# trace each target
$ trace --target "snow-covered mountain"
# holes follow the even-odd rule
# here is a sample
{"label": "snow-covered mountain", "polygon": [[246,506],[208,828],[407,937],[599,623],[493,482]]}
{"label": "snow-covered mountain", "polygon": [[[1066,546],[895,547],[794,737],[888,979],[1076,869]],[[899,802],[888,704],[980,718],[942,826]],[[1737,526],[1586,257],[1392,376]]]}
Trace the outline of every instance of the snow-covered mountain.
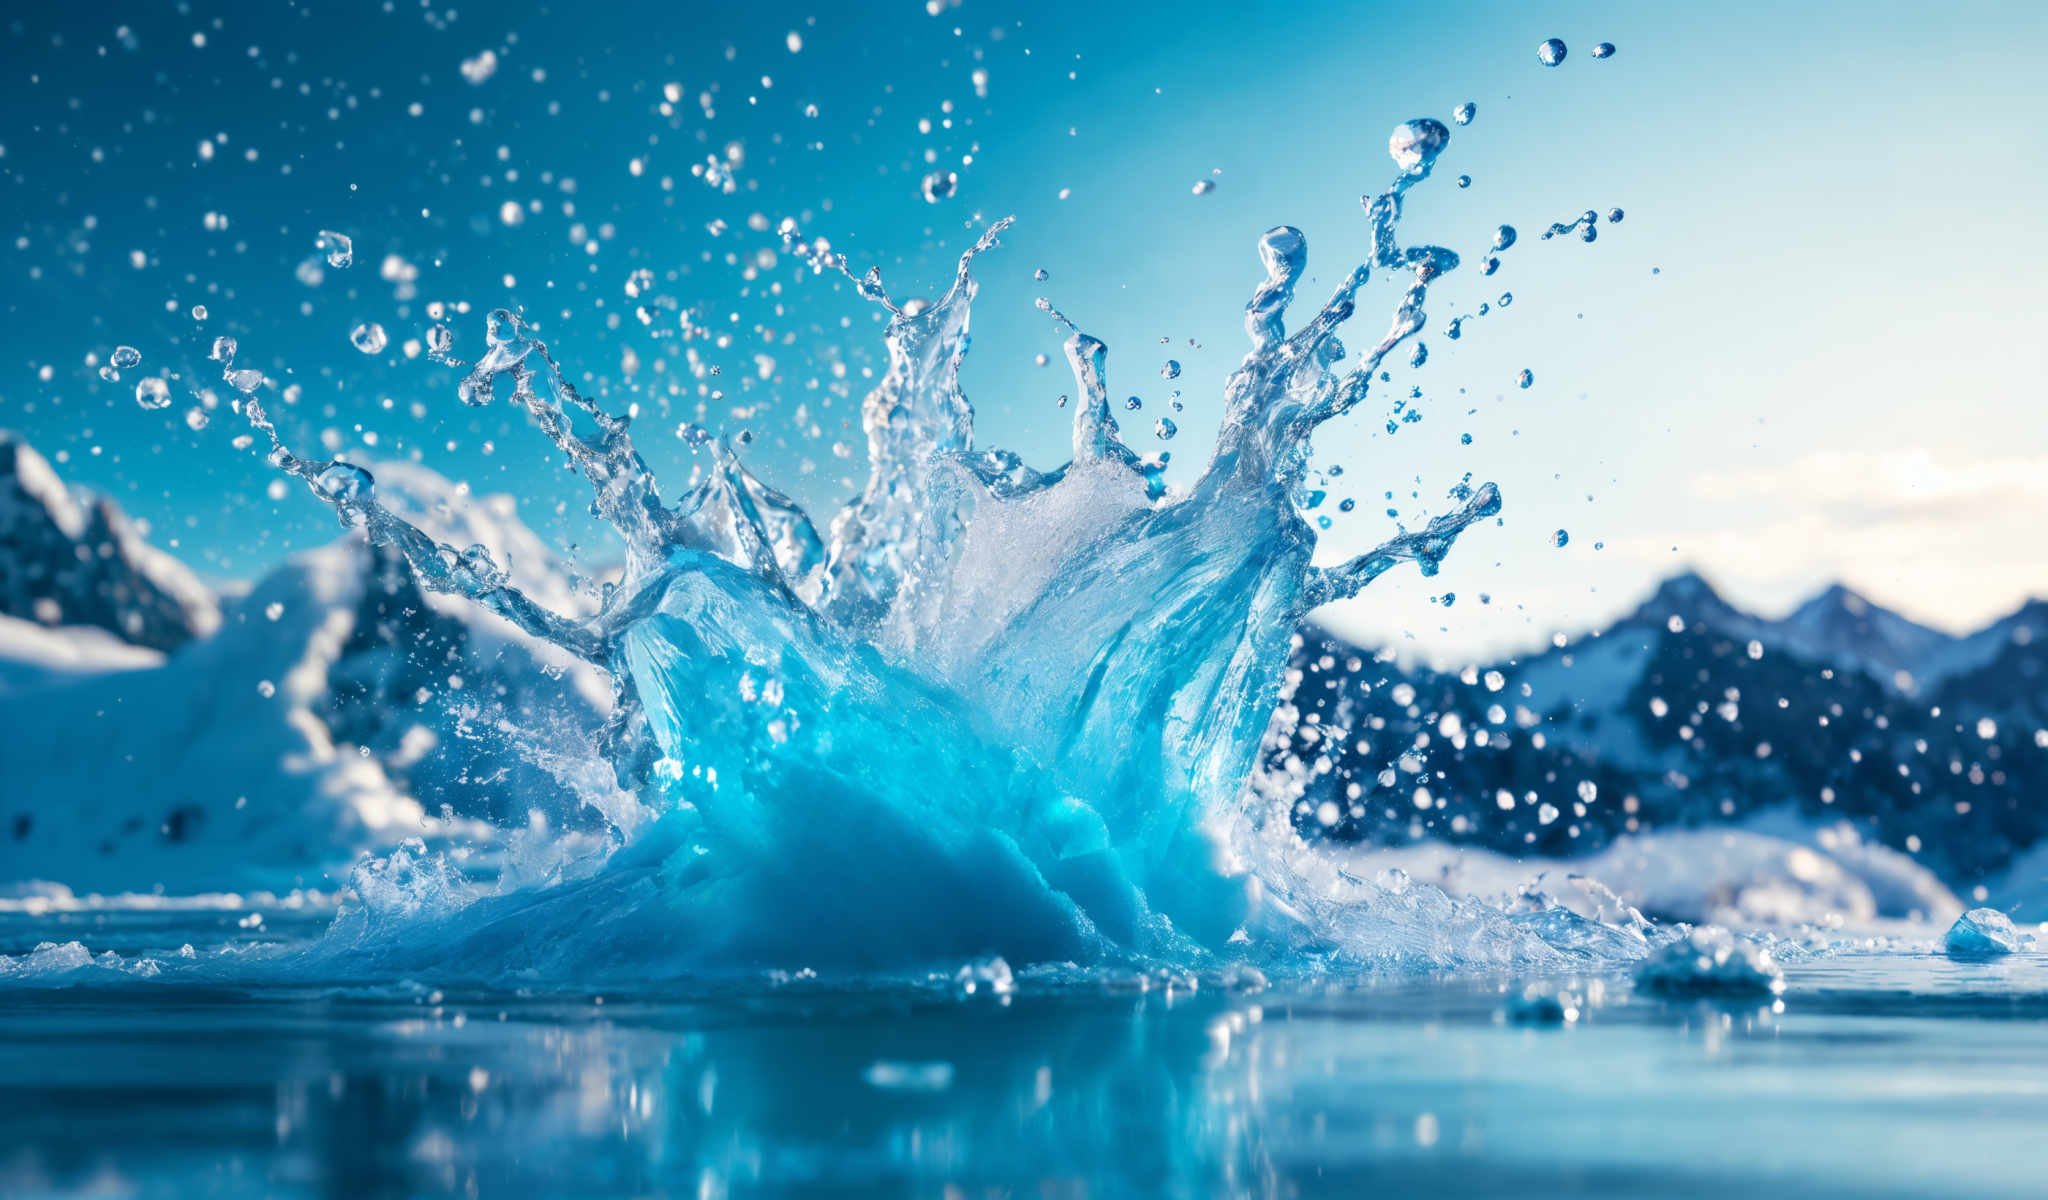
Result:
{"label": "snow-covered mountain", "polygon": [[[45,879],[82,891],[206,891],[334,885],[354,855],[416,835],[452,830],[488,842],[490,825],[524,827],[534,811],[555,828],[592,821],[586,803],[616,810],[626,803],[595,756],[594,733],[610,706],[609,687],[595,671],[473,606],[420,591],[404,562],[350,534],[291,560],[224,604],[184,594],[182,611],[212,613],[206,627],[174,640],[148,619],[113,622],[124,643],[95,623],[53,627],[15,617],[0,625],[0,882]],[[518,521],[509,497],[475,498],[420,467],[379,466],[379,493],[445,542],[487,544],[522,584],[567,612],[590,605],[541,541]],[[48,530],[71,528],[65,491],[40,457],[16,443],[13,460],[35,507],[14,506],[15,528],[42,532],[26,545],[48,562]],[[149,595],[138,588],[108,592],[104,573],[36,573],[37,598],[63,616],[96,614],[96,597]],[[105,562],[149,564],[149,579],[173,578],[133,533]],[[173,641],[168,655],[144,639]]]}
{"label": "snow-covered mountain", "polygon": [[1930,664],[1956,641],[1949,635],[1916,623],[1879,606],[1838,583],[1813,597],[1770,629],[1778,643],[1809,658],[1842,667],[1854,666],[1901,685],[1900,672],[1917,681],[1931,675]]}
{"label": "snow-covered mountain", "polygon": [[1699,575],[1669,579],[1636,611],[1607,628],[1542,653],[1450,673],[1403,667],[1311,631],[1297,656],[1298,682],[1269,742],[1269,767],[1298,798],[1295,821],[1308,833],[1393,845],[1439,837],[1509,852],[1568,856],[1595,853],[1617,836],[1793,814],[1806,824],[1849,819],[1873,846],[1909,853],[1957,887],[1983,881],[2048,833],[2048,637],[2039,601],[1972,638],[1950,639],[1833,588],[1783,622],[1760,618],[1729,605]]}
{"label": "snow-covered mountain", "polygon": [[178,561],[148,544],[113,500],[66,488],[48,462],[17,434],[0,429],[0,614],[47,626],[87,626],[105,629],[136,645],[164,651],[211,632],[219,623],[218,605],[208,589]]}

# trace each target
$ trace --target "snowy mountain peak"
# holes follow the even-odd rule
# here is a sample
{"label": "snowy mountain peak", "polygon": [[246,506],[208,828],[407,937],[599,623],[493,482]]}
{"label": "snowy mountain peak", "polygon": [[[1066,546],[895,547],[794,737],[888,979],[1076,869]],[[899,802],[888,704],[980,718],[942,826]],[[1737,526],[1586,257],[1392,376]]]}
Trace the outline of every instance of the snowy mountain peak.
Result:
{"label": "snowy mountain peak", "polygon": [[107,630],[136,645],[165,651],[211,632],[219,623],[219,607],[211,592],[179,562],[151,546],[116,504],[105,497],[73,494],[45,459],[16,434],[0,429],[0,614],[51,626],[90,626]]}
{"label": "snowy mountain peak", "polygon": [[1918,676],[1930,658],[1954,641],[1948,634],[1923,626],[1885,608],[1841,584],[1832,585],[1813,597],[1776,625],[1779,637],[1786,645],[1809,658],[1845,665],[1857,665],[1881,677],[1902,671]]}

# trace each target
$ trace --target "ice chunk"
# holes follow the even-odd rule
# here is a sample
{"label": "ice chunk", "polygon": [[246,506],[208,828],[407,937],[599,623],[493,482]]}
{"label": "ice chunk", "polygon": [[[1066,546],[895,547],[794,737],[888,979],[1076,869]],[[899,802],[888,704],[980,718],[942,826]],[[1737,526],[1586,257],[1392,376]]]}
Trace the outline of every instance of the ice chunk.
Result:
{"label": "ice chunk", "polygon": [[1719,927],[1701,927],[1660,949],[1637,968],[1636,984],[1647,992],[1672,997],[1724,996],[1728,997],[1775,996],[1784,990],[1782,969],[1767,951],[1751,942],[1739,940]]}
{"label": "ice chunk", "polygon": [[1945,939],[1944,950],[1950,957],[1960,959],[1983,959],[2011,954],[2019,949],[2019,937],[2013,921],[2003,912],[1990,908],[1975,908],[1964,913],[1949,930]]}

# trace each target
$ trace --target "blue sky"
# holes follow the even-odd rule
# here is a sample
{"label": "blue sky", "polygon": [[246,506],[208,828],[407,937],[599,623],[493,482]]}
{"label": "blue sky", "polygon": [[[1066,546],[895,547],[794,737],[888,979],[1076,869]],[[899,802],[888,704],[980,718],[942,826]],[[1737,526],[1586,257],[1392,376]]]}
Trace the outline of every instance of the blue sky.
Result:
{"label": "blue sky", "polygon": [[[9,238],[0,345],[0,424],[22,429],[76,481],[107,489],[214,577],[244,577],[333,531],[310,501],[274,498],[231,413],[188,428],[212,338],[228,333],[277,389],[298,385],[287,430],[359,456],[413,455],[483,491],[514,491],[537,528],[581,540],[580,497],[511,412],[459,406],[450,372],[403,352],[445,304],[459,354],[476,354],[484,309],[522,303],[593,392],[642,405],[641,443],[658,470],[680,481],[690,456],[670,431],[684,418],[755,431],[758,469],[820,508],[839,500],[852,471],[832,454],[880,351],[872,310],[829,281],[806,279],[761,224],[792,216],[909,295],[937,284],[983,223],[1010,214],[1018,225],[986,263],[966,378],[983,437],[1050,466],[1067,440],[1057,333],[1031,302],[1043,294],[1110,345],[1112,388],[1145,401],[1139,431],[1172,399],[1160,363],[1183,363],[1176,468],[1185,478],[1203,459],[1220,381],[1239,357],[1257,234],[1282,222],[1307,232],[1317,297],[1365,250],[1358,196],[1387,182],[1386,134],[1402,119],[1479,106],[1409,206],[1406,238],[1454,247],[1468,262],[1433,291],[1429,366],[1404,372],[1318,441],[1317,462],[1342,464],[1359,505],[1324,536],[1329,555],[1350,554],[1429,511],[1465,472],[1502,483],[1506,523],[1474,532],[1437,580],[1387,579],[1328,618],[1344,629],[1448,660],[1598,624],[1679,566],[1702,567],[1738,600],[1775,611],[1835,577],[1930,623],[1964,628],[2048,589],[2034,516],[2048,500],[2039,310],[2048,8],[2019,4],[1801,6],[960,3],[933,13],[915,1],[861,6],[706,6],[120,5],[10,15],[0,136],[0,228]],[[639,321],[625,284],[640,269],[731,344],[692,343],[708,373],[667,394],[690,364]],[[1550,221],[1615,206],[1628,216],[1591,245],[1536,237]],[[354,238],[356,264],[302,281],[321,228]],[[132,403],[136,375],[170,370],[180,402],[157,414]],[[1523,233],[1491,279],[1475,263],[1501,222]],[[144,365],[111,384],[96,373],[116,344],[141,349]],[[1414,385],[1424,420],[1386,435],[1386,408]],[[936,166],[959,173],[954,197],[927,205],[917,181]],[[363,356],[347,338],[365,320],[389,330],[389,350]],[[1394,293],[1383,279],[1352,337],[1374,336]],[[738,147],[730,194],[691,174]],[[1515,297],[1447,342],[1445,318]],[[1562,67],[1542,68],[1534,48],[1553,35],[1572,47]]]}

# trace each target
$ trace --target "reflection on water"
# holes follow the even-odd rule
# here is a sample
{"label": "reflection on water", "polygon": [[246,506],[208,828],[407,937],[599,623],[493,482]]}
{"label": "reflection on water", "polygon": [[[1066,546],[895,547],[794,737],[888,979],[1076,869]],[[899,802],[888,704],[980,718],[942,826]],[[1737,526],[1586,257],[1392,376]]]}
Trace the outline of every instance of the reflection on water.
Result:
{"label": "reflection on water", "polygon": [[1568,1027],[1534,1027],[1505,1020],[1501,981],[1391,982],[1304,992],[1022,992],[1009,997],[839,990],[803,981],[767,995],[551,997],[433,990],[216,992],[165,986],[0,994],[0,1193],[304,1195],[461,1194],[745,1195],[786,1192],[1048,1196],[1410,1194],[1718,1194],[1731,1187],[1817,1194],[2029,1194],[2035,1178],[2023,1159],[2048,1112],[2048,1085],[2036,1067],[2048,1049],[2048,970],[2039,962],[1967,967],[1921,958],[1864,960],[1795,970],[1783,1012],[1657,1004],[1627,997],[1625,983],[1584,981],[1585,1015]]}

